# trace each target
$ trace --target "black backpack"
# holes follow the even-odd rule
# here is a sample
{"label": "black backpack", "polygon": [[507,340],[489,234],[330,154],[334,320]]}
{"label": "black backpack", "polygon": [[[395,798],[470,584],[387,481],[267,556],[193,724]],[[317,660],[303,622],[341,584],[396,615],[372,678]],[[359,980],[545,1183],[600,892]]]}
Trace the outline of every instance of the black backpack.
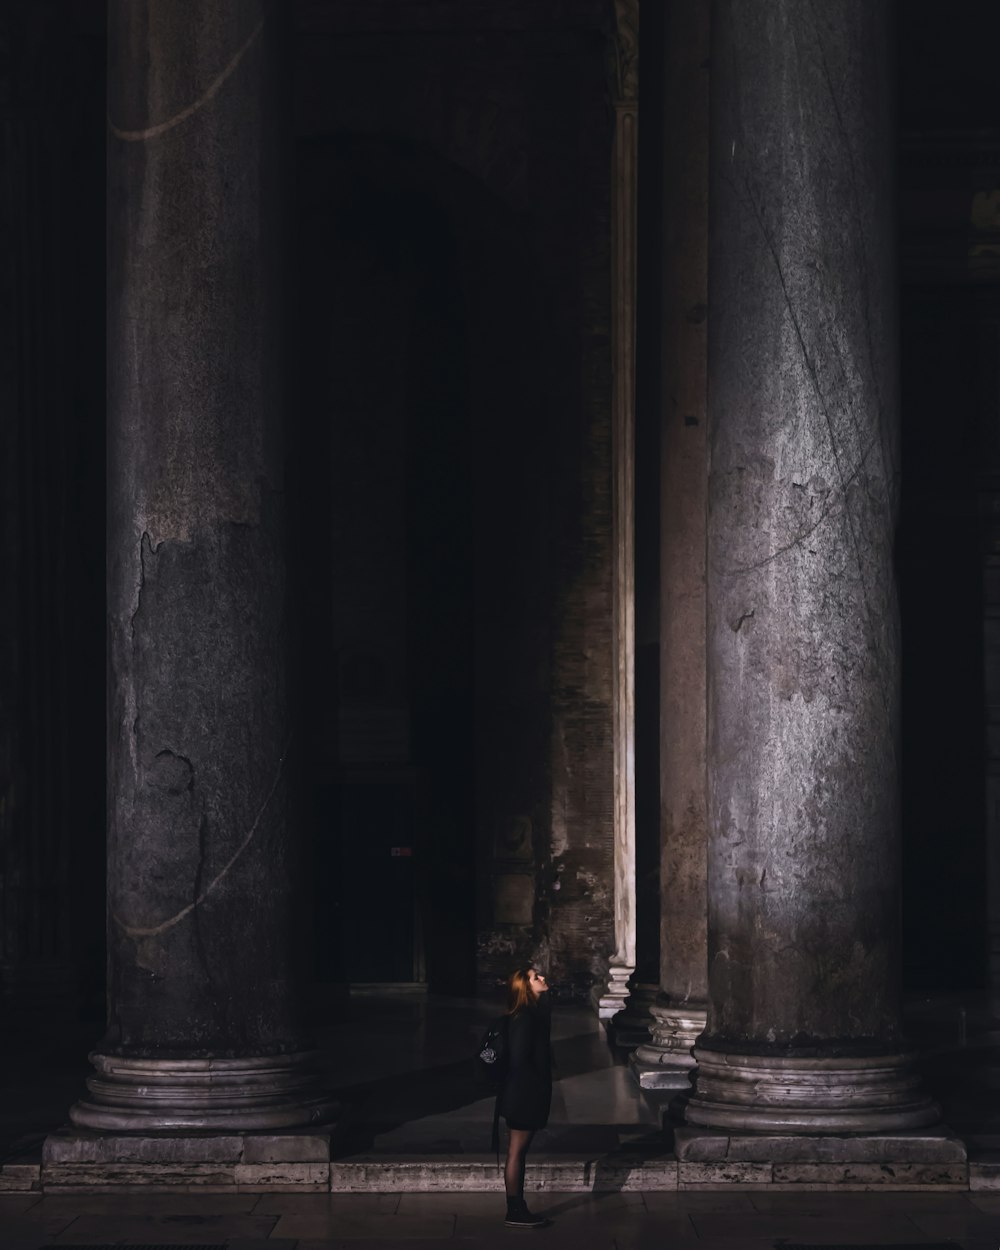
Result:
{"label": "black backpack", "polygon": [[484,1034],[476,1055],[474,1063],[477,1084],[492,1092],[499,1093],[505,1081],[509,1064],[508,1041],[508,1023],[509,1017],[505,1015],[492,1022]]}

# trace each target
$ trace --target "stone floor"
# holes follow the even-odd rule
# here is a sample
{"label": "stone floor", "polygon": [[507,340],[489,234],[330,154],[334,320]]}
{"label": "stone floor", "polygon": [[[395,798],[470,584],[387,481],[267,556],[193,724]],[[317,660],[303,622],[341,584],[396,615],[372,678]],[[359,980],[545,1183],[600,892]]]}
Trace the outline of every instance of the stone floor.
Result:
{"label": "stone floor", "polygon": [[713,1192],[706,1193],[550,1194],[532,1204],[554,1222],[538,1233],[503,1228],[501,1198],[490,1194],[234,1195],[0,1195],[0,1245],[6,1250],[39,1250],[45,1246],[119,1245],[142,1246],[228,1246],[233,1250],[364,1250],[509,1247],[525,1238],[569,1250],[759,1250],[805,1246],[914,1246],[994,1250],[1000,1243],[1000,1194],[776,1194]]}
{"label": "stone floor", "polygon": [[[371,995],[352,1002],[353,1019],[325,1029],[320,1037],[327,1081],[341,1099],[345,1111],[334,1143],[339,1158],[363,1151],[386,1155],[469,1155],[489,1152],[494,1102],[475,1087],[471,1061],[486,1022],[500,1007],[483,1002],[398,996],[385,998]],[[536,1153],[604,1152],[657,1129],[657,1116],[646,1104],[621,1057],[610,1050],[604,1029],[589,1008],[562,1006],[553,1011],[554,1092],[550,1124],[533,1142]]]}

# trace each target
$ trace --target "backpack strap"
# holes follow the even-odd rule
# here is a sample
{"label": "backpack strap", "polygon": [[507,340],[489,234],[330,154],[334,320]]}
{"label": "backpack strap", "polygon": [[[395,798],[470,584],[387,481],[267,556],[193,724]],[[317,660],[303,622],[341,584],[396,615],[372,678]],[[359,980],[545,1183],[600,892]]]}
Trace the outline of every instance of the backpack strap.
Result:
{"label": "backpack strap", "polygon": [[[498,1173],[500,1169],[499,1136],[500,1102],[503,1090],[503,1084],[497,1092],[495,1100],[492,1128],[491,1148],[496,1154]],[[504,1040],[505,1062],[509,1065],[509,1017],[505,1014],[498,1019],[497,1028]]]}
{"label": "backpack strap", "polygon": [[500,1091],[498,1092],[496,1097],[495,1102],[492,1126],[491,1148],[496,1154],[498,1172],[500,1167],[499,1146]]}

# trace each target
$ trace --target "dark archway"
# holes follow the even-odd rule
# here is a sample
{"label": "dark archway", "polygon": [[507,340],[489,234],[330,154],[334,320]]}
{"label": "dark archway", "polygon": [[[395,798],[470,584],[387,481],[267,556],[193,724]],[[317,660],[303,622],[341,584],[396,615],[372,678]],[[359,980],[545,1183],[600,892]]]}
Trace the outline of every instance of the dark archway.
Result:
{"label": "dark archway", "polygon": [[548,719],[544,541],[548,450],[542,426],[529,258],[515,218],[472,177],[425,150],[395,140],[342,137],[304,143],[300,148],[295,420],[290,425],[291,567],[301,611],[301,682],[314,908],[315,977],[322,983],[425,983],[433,990],[468,994],[475,986],[479,899],[489,896],[495,824],[506,806],[544,806],[546,779],[539,774]]}

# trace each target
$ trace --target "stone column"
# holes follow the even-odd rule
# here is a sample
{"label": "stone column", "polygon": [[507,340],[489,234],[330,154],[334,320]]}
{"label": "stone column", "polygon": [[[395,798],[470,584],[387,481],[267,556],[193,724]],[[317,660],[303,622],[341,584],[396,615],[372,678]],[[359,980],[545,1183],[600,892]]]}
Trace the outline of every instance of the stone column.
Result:
{"label": "stone column", "polygon": [[939,1111],[923,1093],[901,1037],[899,1002],[899,835],[897,814],[898,630],[892,556],[898,482],[893,107],[887,0],[834,0],[815,6],[795,0],[716,0],[712,8],[711,90],[708,607],[709,1018],[695,1053],[699,1071],[687,1121],[724,1130],[777,1130],[794,1134],[889,1133],[933,1123]]}
{"label": "stone column", "polygon": [[108,363],[108,872],[109,1028],[94,1056],[88,1095],[70,1111],[74,1125],[97,1130],[261,1129],[305,1124],[329,1115],[300,1046],[293,991],[293,857],[287,817],[288,760],[293,748],[286,707],[280,357],[281,192],[279,6],[262,0],[112,0],[109,15]]}
{"label": "stone column", "polygon": [[705,556],[707,481],[707,419],[708,109],[709,5],[706,0],[675,0],[667,6],[663,46],[664,84],[662,332],[660,599],[660,830],[661,846],[660,995],[651,1007],[650,1038],[633,1055],[632,1070],[643,1087],[687,1088],[694,1063],[692,1047],[705,1026],[707,989]]}
{"label": "stone column", "polygon": [[636,206],[638,119],[638,0],[616,0],[613,80],[615,120],[612,160],[612,489],[613,511],[612,625],[613,775],[614,798],[613,825],[614,951],[609,964],[608,981],[598,999],[598,1017],[607,1021],[624,1009],[629,995],[629,981],[636,966],[634,759],[634,620],[635,598],[634,538],[635,326]]}

